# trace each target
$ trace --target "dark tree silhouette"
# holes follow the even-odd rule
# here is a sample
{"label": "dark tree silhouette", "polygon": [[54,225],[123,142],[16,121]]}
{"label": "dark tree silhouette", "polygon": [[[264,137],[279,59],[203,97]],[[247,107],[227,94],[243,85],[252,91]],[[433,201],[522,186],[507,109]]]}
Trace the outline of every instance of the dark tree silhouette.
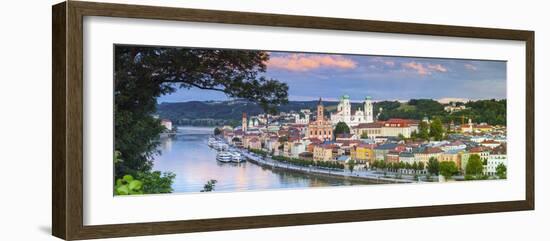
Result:
{"label": "dark tree silhouette", "polygon": [[337,135],[342,134],[348,134],[350,133],[350,129],[348,125],[344,122],[338,122],[333,132],[334,134],[335,139]]}
{"label": "dark tree silhouette", "polygon": [[151,159],[158,145],[157,137],[162,130],[159,121],[152,117],[156,110],[157,102],[157,97],[174,92],[177,88],[196,88],[223,92],[229,97],[246,99],[257,103],[267,112],[272,113],[276,112],[278,106],[288,102],[288,86],[276,80],[266,78],[260,74],[266,71],[266,62],[269,58],[268,53],[263,51],[224,50],[208,49],[198,49],[158,47],[143,47],[115,45],[115,70],[114,74],[115,88],[115,149],[121,153],[121,158],[125,161],[117,163],[115,167],[117,176],[135,172],[150,171],[152,166]]}

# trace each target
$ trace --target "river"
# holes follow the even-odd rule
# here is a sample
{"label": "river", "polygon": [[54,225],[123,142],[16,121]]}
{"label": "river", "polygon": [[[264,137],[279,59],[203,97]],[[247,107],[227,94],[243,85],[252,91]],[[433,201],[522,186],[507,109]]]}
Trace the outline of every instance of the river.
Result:
{"label": "river", "polygon": [[217,180],[214,191],[235,191],[258,190],[285,188],[297,188],[318,187],[363,184],[352,180],[317,176],[266,168],[247,162],[238,164],[232,163],[221,163],[215,160],[216,151],[207,146],[208,137],[213,133],[213,128],[199,127],[179,127],[177,135],[173,137],[161,138],[160,154],[154,157],[154,170],[175,172],[176,177],[172,187],[175,193],[200,192],[207,181],[213,179]]}

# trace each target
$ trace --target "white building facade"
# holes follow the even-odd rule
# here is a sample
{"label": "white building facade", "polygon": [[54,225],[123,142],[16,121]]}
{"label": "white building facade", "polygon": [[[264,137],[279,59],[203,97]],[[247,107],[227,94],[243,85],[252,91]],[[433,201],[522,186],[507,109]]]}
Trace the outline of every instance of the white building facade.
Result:
{"label": "white building facade", "polygon": [[354,112],[352,114],[352,108],[348,94],[341,97],[335,113],[331,113],[330,119],[333,126],[335,126],[338,122],[342,122],[346,123],[349,127],[356,126],[362,123],[372,123],[374,119],[373,116],[373,105],[372,101],[370,97],[366,97],[363,103],[363,109],[359,108]]}

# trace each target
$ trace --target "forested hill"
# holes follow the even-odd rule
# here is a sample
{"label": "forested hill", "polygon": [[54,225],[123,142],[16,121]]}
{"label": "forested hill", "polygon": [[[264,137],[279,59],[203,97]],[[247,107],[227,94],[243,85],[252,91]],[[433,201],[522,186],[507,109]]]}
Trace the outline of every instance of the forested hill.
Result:
{"label": "forested hill", "polygon": [[465,105],[467,109],[450,113],[444,111],[444,105],[434,100],[428,99],[412,99],[405,103],[394,101],[382,101],[374,104],[376,115],[381,107],[383,110],[379,117],[380,120],[386,120],[390,118],[400,118],[415,119],[419,120],[425,117],[432,119],[435,118],[440,118],[445,123],[449,123],[452,121],[457,124],[461,123],[463,119],[466,121],[471,118],[474,123],[487,123],[493,125],[506,125],[506,100],[494,100],[496,99],[471,101],[464,103],[457,102],[456,105]]}
{"label": "forested hill", "polygon": [[[160,117],[169,119],[180,125],[204,125],[208,126],[224,124],[239,125],[243,112],[246,112],[249,116],[264,113],[259,105],[248,101],[240,100],[233,100],[231,101],[195,101],[171,103],[162,103],[157,106],[157,112]],[[291,101],[287,104],[279,107],[279,111],[288,112],[292,110],[297,111],[305,109],[315,110],[318,101]],[[328,108],[332,104],[334,109],[338,102],[327,102],[323,101],[324,105]]]}
{"label": "forested hill", "polygon": [[[381,108],[380,120],[386,120],[390,118],[404,118],[421,120],[424,117],[433,118],[437,117],[441,118],[444,123],[448,123],[452,120],[456,123],[460,123],[463,115],[466,119],[471,118],[475,122],[486,122],[490,124],[495,124],[506,125],[506,100],[486,100],[472,101],[464,103],[468,109],[450,114],[444,111],[444,105],[434,100],[428,99],[413,99],[405,103],[396,101],[383,101],[375,102],[374,107],[375,116]],[[230,101],[195,101],[171,103],[162,103],[157,106],[157,114],[162,118],[167,118],[179,125],[192,125],[205,126],[224,125],[226,124],[235,126],[240,124],[242,112],[246,112],[249,115],[255,115],[263,112],[261,108],[256,104],[248,101],[240,100],[234,100]],[[279,107],[279,111],[285,112],[294,111],[298,111],[302,109],[309,109],[314,112],[318,101],[291,101],[287,104]],[[333,102],[323,101],[327,114],[334,111],[338,102]],[[352,107],[355,111],[358,107],[362,107],[362,103],[352,103]]]}

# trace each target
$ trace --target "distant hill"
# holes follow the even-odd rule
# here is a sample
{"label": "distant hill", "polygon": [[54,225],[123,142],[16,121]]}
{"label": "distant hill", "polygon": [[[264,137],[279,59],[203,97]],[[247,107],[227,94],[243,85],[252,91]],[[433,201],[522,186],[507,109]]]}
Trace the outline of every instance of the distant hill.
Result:
{"label": "distant hill", "polygon": [[[395,101],[380,101],[374,103],[374,113],[376,117],[381,107],[383,110],[379,120],[386,120],[390,118],[405,118],[421,120],[424,117],[433,118],[437,117],[441,118],[443,122],[448,123],[452,121],[459,124],[463,117],[470,118],[475,122],[486,122],[490,124],[506,125],[506,100],[485,100],[471,101],[464,104],[469,108],[452,114],[446,113],[443,109],[444,105],[434,100],[428,99],[413,99],[405,103]],[[221,125],[229,125],[236,126],[240,124],[243,111],[250,115],[256,115],[264,112],[257,104],[252,102],[243,100],[232,100],[230,101],[194,101],[171,103],[162,103],[157,106],[157,114],[162,118],[170,119],[177,125],[212,126]],[[317,101],[291,101],[287,104],[279,107],[280,112],[300,111],[302,109],[310,109],[313,113],[316,109]],[[325,108],[325,114],[328,116],[330,112],[335,112],[338,102],[323,101]],[[352,103],[352,110],[362,107],[362,103]]]}
{"label": "distant hill", "polygon": [[[241,122],[242,113],[245,112],[249,115],[256,115],[264,112],[259,105],[252,102],[241,100],[233,100],[231,101],[196,101],[169,103],[162,103],[157,106],[157,114],[162,118],[170,119],[177,124],[182,125],[197,125],[208,126],[228,124],[231,125],[237,125]],[[283,112],[298,111],[302,109],[309,109],[312,111],[316,111],[317,101],[289,101],[287,105],[280,106],[279,111]],[[336,110],[337,102],[322,101],[328,112]],[[351,105],[357,109],[361,104],[355,103]]]}

